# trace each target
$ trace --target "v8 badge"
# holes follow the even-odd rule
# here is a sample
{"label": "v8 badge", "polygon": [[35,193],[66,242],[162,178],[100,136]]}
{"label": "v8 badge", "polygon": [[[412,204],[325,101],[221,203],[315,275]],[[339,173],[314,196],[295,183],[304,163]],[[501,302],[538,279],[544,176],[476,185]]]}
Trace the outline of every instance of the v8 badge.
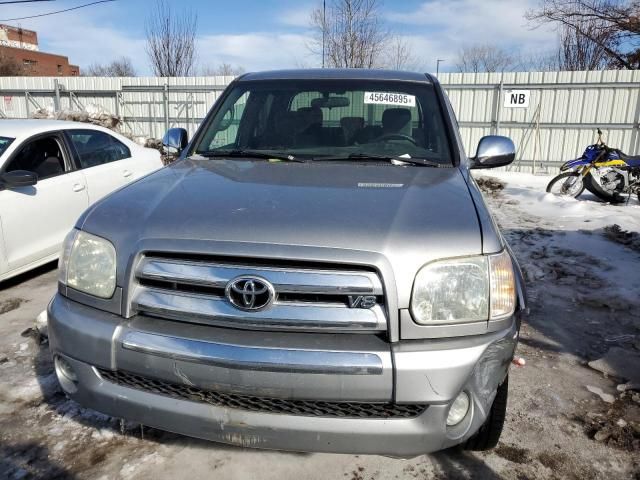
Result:
{"label": "v8 badge", "polygon": [[348,296],[349,308],[360,308],[369,309],[375,306],[377,302],[376,301],[376,297],[372,295],[362,296],[352,296]]}

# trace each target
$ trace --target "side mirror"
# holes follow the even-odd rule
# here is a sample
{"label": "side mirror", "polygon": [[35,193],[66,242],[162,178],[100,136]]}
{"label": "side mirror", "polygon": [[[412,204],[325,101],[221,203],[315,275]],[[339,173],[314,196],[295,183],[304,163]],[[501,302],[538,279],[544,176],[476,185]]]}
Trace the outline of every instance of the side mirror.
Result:
{"label": "side mirror", "polygon": [[188,135],[187,131],[183,128],[172,128],[167,131],[162,140],[163,150],[168,154],[178,155],[185,149],[188,144]]}
{"label": "side mirror", "polygon": [[470,159],[471,163],[470,168],[474,169],[491,168],[505,166],[513,162],[515,158],[516,150],[513,142],[509,137],[489,135],[480,139],[478,146],[476,156]]}
{"label": "side mirror", "polygon": [[34,172],[22,170],[14,170],[0,175],[0,181],[5,187],[10,188],[15,188],[20,187],[31,186],[35,185],[38,181],[38,175]]}

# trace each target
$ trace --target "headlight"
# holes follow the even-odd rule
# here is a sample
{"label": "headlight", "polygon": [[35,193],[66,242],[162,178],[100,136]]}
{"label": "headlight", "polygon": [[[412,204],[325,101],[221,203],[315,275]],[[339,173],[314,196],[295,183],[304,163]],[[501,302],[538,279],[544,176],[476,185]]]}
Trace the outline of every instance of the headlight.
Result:
{"label": "headlight", "polygon": [[111,298],[116,288],[116,254],[114,246],[107,240],[82,231],[73,230],[65,240],[61,257],[59,263],[59,281],[64,284],[76,290],[102,298]]}
{"label": "headlight", "polygon": [[515,308],[515,283],[511,259],[507,251],[494,255],[448,259],[431,263],[425,266],[418,272],[414,284],[411,302],[412,316],[416,322],[425,325],[483,321],[505,317],[512,314]]}

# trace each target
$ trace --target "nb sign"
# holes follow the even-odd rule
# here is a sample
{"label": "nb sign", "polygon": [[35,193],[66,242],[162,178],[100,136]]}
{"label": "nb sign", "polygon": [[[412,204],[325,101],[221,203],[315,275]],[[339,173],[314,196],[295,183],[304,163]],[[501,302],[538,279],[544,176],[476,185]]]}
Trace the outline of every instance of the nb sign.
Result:
{"label": "nb sign", "polygon": [[528,108],[530,100],[530,90],[505,90],[504,93],[504,108]]}

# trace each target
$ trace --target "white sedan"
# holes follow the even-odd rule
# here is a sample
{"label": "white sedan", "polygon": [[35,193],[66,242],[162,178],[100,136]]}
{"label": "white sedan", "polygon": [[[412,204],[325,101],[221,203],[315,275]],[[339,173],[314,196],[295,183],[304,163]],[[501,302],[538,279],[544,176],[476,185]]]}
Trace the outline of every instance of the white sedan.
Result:
{"label": "white sedan", "polygon": [[0,120],[0,282],[57,258],[62,241],[83,211],[99,199],[138,178],[162,167],[159,151],[142,147],[128,139],[110,130],[89,124],[51,120]]}

